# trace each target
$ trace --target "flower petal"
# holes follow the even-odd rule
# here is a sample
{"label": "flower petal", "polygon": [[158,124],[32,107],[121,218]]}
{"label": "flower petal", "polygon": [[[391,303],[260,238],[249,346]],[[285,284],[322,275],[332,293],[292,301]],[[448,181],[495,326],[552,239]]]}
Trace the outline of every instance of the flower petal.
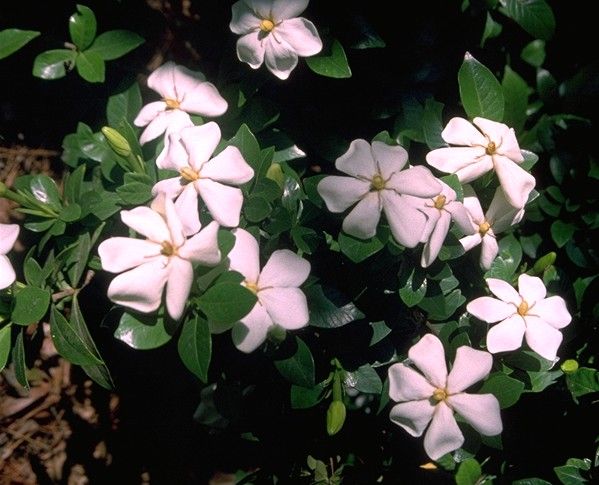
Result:
{"label": "flower petal", "polygon": [[201,82],[196,85],[192,89],[187,91],[181,100],[180,105],[180,109],[186,112],[209,117],[213,117],[221,115],[228,109],[228,103],[220,94],[217,88],[211,82]]}
{"label": "flower petal", "polygon": [[497,241],[495,237],[488,231],[482,239],[482,244],[480,260],[480,265],[482,269],[489,270],[491,267],[494,260],[497,256],[499,249]]}
{"label": "flower petal", "polygon": [[181,177],[175,177],[163,180],[158,182],[153,186],[152,190],[152,194],[155,198],[158,194],[163,193],[166,198],[173,199],[183,192],[188,185],[183,183]]}
{"label": "flower petal", "polygon": [[0,254],[0,289],[4,289],[8,287],[15,281],[16,275],[10,261],[6,255]]}
{"label": "flower petal", "polygon": [[165,198],[164,201],[164,216],[169,230],[170,236],[169,240],[177,249],[184,244],[185,240],[184,228],[183,225],[172,200]]}
{"label": "flower petal", "polygon": [[415,166],[395,173],[387,183],[386,187],[394,190],[399,193],[417,197],[433,197],[439,194],[442,190],[442,186],[436,178],[432,174],[428,168],[421,166]]}
{"label": "flower petal", "polygon": [[296,53],[288,43],[281,39],[275,40],[271,33],[264,39],[265,49],[264,59],[267,67],[274,75],[280,79],[284,80],[288,78],[291,72],[297,65],[298,61],[298,57]]}
{"label": "flower petal", "polygon": [[156,164],[158,168],[180,171],[185,168],[190,166],[189,161],[189,155],[185,147],[181,141],[181,134],[182,130],[194,126],[191,122],[183,126],[178,130],[174,130],[164,137],[164,147],[156,160]]}
{"label": "flower petal", "polygon": [[546,295],[546,288],[541,278],[528,275],[524,273],[518,277],[518,291],[521,296],[527,303],[529,307],[532,307],[535,303],[544,299]]}
{"label": "flower petal", "polygon": [[536,182],[535,178],[529,173],[514,162],[508,158],[500,155],[493,155],[494,167],[507,200],[513,207],[520,209],[524,207],[528,199],[530,193],[535,186]]}
{"label": "flower petal", "polygon": [[557,351],[562,341],[563,337],[560,331],[550,325],[538,317],[528,315],[525,317],[526,325],[526,331],[525,336],[526,342],[530,348],[542,357],[551,361],[556,358]]}
{"label": "flower petal", "polygon": [[274,19],[277,21],[294,18],[299,16],[307,7],[309,0],[286,0],[282,2],[280,1],[275,1],[271,2],[272,5],[271,9],[271,13]]}
{"label": "flower petal", "polygon": [[179,320],[183,314],[193,280],[193,269],[190,262],[177,257],[170,257],[168,265],[169,274],[166,286],[166,306],[168,314],[175,320]]}
{"label": "flower petal", "polygon": [[241,228],[237,228],[232,231],[235,237],[235,244],[233,248],[228,254],[228,258],[230,262],[230,270],[237,271],[243,275],[245,279],[253,283],[257,283],[260,273],[259,250],[258,242],[251,233]]}
{"label": "flower petal", "polygon": [[493,363],[493,359],[490,353],[483,351],[474,349],[468,346],[460,346],[457,350],[453,365],[447,379],[447,391],[452,394],[464,391],[475,383],[481,381],[490,373]]}
{"label": "flower petal", "polygon": [[478,231],[473,227],[468,211],[462,203],[457,201],[454,201],[446,204],[445,209],[447,211],[451,214],[451,218],[455,223],[461,232],[466,235],[474,233]]}
{"label": "flower petal", "polygon": [[461,183],[468,183],[482,176],[493,169],[493,159],[488,156],[483,156],[479,160],[456,171],[455,174],[458,178]]}
{"label": "flower petal", "polygon": [[442,210],[442,213],[435,226],[431,234],[429,239],[424,246],[421,258],[421,267],[428,267],[437,257],[441,249],[448,232],[451,220],[450,214]]}
{"label": "flower petal", "polygon": [[516,162],[521,163],[523,159],[514,130],[504,124],[483,118],[477,117],[472,121],[476,125],[497,145],[498,152],[506,156]]}
{"label": "flower petal", "polygon": [[186,240],[183,246],[179,248],[179,256],[184,259],[191,261],[200,263],[207,266],[213,266],[219,263],[221,259],[221,255],[218,243],[218,234],[219,224],[212,220],[204,229],[194,236]]}
{"label": "flower petal", "polygon": [[571,322],[572,318],[567,309],[565,300],[561,297],[557,296],[552,296],[550,297],[536,302],[536,304],[529,311],[529,315],[537,316],[550,325],[555,328],[558,329],[565,327]]}
{"label": "flower petal", "polygon": [[317,186],[317,190],[319,194],[325,202],[329,211],[336,213],[345,211],[349,207],[353,205],[368,193],[370,189],[370,183],[352,177],[340,176],[329,176],[322,179]]}
{"label": "flower petal", "polygon": [[199,232],[201,228],[201,224],[199,216],[198,203],[198,194],[194,185],[195,184],[187,184],[175,202],[175,208],[179,216],[182,225],[182,229],[185,236],[190,236]]}
{"label": "flower petal", "polygon": [[251,166],[247,163],[243,156],[237,147],[232,146],[228,146],[215,157],[210,160],[203,165],[201,173],[202,177],[206,177],[219,182],[227,184],[238,185],[243,184],[251,180],[254,175],[254,171]]}
{"label": "flower petal", "polygon": [[492,394],[474,394],[460,393],[447,397],[447,403],[477,431],[481,434],[487,436],[492,436],[500,434],[503,429],[499,403],[496,397]]}
{"label": "flower petal", "polygon": [[180,135],[181,141],[188,154],[188,163],[191,168],[198,171],[202,169],[204,164],[208,161],[219,143],[221,138],[221,131],[218,125],[214,122],[210,122],[202,125],[190,127],[182,130]]}
{"label": "flower petal", "polygon": [[125,210],[121,211],[121,219],[125,224],[138,233],[146,237],[150,240],[159,244],[165,241],[170,241],[170,233],[165,220],[159,213],[148,207],[140,206],[130,210]]}
{"label": "flower petal", "polygon": [[166,111],[167,107],[166,103],[163,101],[156,101],[148,104],[142,107],[142,108],[134,120],[134,125],[140,127],[146,126],[158,116]]}
{"label": "flower petal", "polygon": [[[189,118],[187,113],[177,110],[168,110],[160,113],[149,123],[141,135],[139,140],[141,145],[155,139],[164,133],[173,123],[175,121],[181,116]],[[173,114],[179,112],[179,116]]]}
{"label": "flower petal", "polygon": [[514,304],[516,307],[520,305],[522,298],[521,296],[510,284],[503,280],[495,278],[485,278],[490,291],[496,296],[500,299],[505,302]]}
{"label": "flower petal", "polygon": [[146,240],[123,237],[112,237],[103,241],[98,248],[98,252],[101,259],[102,268],[106,271],[117,273],[124,271],[144,263],[148,262],[149,258],[160,256],[161,246],[157,243]]}
{"label": "flower petal", "polygon": [[232,5],[232,18],[230,22],[229,27],[233,33],[241,35],[258,29],[262,19],[256,15],[256,13],[248,6],[247,2],[243,0],[239,0]]}
{"label": "flower petal", "polygon": [[463,237],[464,238],[459,239],[460,244],[461,244],[465,251],[468,251],[472,249],[478,245],[482,242],[482,239],[479,233],[476,233],[471,235]]}
{"label": "flower petal", "polygon": [[362,239],[368,239],[375,236],[378,223],[380,219],[381,205],[379,198],[378,192],[368,192],[358,203],[345,218],[342,225],[343,231],[352,236]]}
{"label": "flower petal", "polygon": [[[297,18],[288,18],[275,27],[275,35],[277,35],[290,45],[293,50],[300,56],[304,57],[314,55],[318,53],[322,50],[323,45],[317,30],[312,22],[302,17]],[[279,4],[286,2],[277,2]]]}
{"label": "flower petal", "polygon": [[175,90],[175,75],[176,65],[173,61],[168,61],[152,72],[146,81],[149,88],[159,93],[162,98],[171,99],[177,99],[177,94]]}
{"label": "flower petal", "polygon": [[402,363],[398,363],[391,366],[388,371],[389,381],[389,395],[392,400],[400,402],[403,401],[411,401],[429,399],[433,394],[436,388],[421,374],[410,367]]}
{"label": "flower petal", "polygon": [[415,208],[404,198],[395,192],[390,190],[382,190],[384,212],[394,238],[401,244],[407,247],[415,247],[420,241],[425,228],[427,219],[424,213]]}
{"label": "flower petal", "polygon": [[258,348],[266,339],[269,328],[274,324],[265,309],[260,303],[257,303],[247,316],[244,317],[241,321],[234,324],[232,330],[232,339],[235,346],[242,352],[249,353]]}
{"label": "flower petal", "polygon": [[428,399],[423,400],[403,402],[396,405],[390,410],[390,417],[391,421],[398,425],[408,432],[412,436],[417,437],[421,436],[432,418],[435,408]]}
{"label": "flower petal", "polygon": [[236,50],[238,58],[241,62],[247,63],[251,68],[256,69],[260,67],[263,64],[265,55],[265,42],[260,37],[259,32],[250,32],[239,38],[236,45]]}
{"label": "flower petal", "polygon": [[467,311],[478,319],[488,323],[494,323],[504,319],[516,313],[516,308],[512,305],[506,302],[487,296],[483,296],[472,301],[467,304]]}
{"label": "flower petal", "polygon": [[520,221],[525,211],[516,209],[509,204],[501,187],[498,187],[490,204],[489,208],[486,213],[486,218],[491,225],[495,234],[502,232]]}
{"label": "flower petal", "polygon": [[0,255],[4,255],[11,251],[18,237],[20,229],[20,226],[16,224],[4,224],[0,223]]}
{"label": "flower petal", "polygon": [[476,147],[448,147],[436,149],[430,152],[426,156],[426,160],[428,164],[443,172],[450,173],[455,173],[459,170],[481,161],[482,159],[486,158],[484,147],[474,146]]}
{"label": "flower petal", "polygon": [[335,165],[338,170],[354,177],[370,180],[377,172],[377,167],[373,156],[373,152],[369,143],[363,139],[357,139],[352,141],[347,151],[336,160]]}
{"label": "flower petal", "polygon": [[293,252],[286,249],[274,251],[262,270],[258,280],[260,288],[267,287],[299,287],[307,278],[310,272],[310,263]]}
{"label": "flower petal", "polygon": [[428,332],[414,345],[409,349],[408,354],[410,360],[412,360],[418,369],[422,371],[430,383],[438,388],[445,388],[447,380],[447,369],[445,361],[445,355],[443,346],[438,337]]}
{"label": "flower petal", "polygon": [[514,314],[501,322],[491,327],[487,334],[486,342],[488,351],[494,353],[515,350],[521,347],[526,325],[523,318],[519,314]]}
{"label": "flower petal", "polygon": [[306,297],[304,293],[298,288],[282,287],[261,289],[258,293],[259,300],[265,308],[274,323],[286,329],[297,329],[306,326],[309,320],[309,316]]}
{"label": "flower petal", "polygon": [[378,141],[372,141],[371,151],[379,174],[386,180],[390,178],[393,173],[398,172],[404,168],[408,161],[408,154],[404,147],[397,145],[391,145]]}
{"label": "flower petal", "polygon": [[474,222],[477,226],[486,220],[479,200],[474,191],[470,185],[464,185],[464,195],[463,204],[466,208]]}
{"label": "flower petal", "polygon": [[465,119],[460,117],[453,117],[448,123],[441,134],[442,138],[449,144],[467,146],[473,146],[477,145],[481,146],[485,146],[489,143],[482,133],[476,129],[472,123]]}
{"label": "flower petal", "polygon": [[457,424],[452,411],[444,402],[440,402],[435,407],[432,420],[424,439],[424,448],[426,452],[431,459],[436,460],[444,455],[461,447],[464,442],[464,437]]}
{"label": "flower petal", "polygon": [[198,179],[194,184],[212,216],[220,225],[228,227],[234,227],[238,225],[240,213],[243,202],[243,195],[240,189],[215,182],[209,179]]}

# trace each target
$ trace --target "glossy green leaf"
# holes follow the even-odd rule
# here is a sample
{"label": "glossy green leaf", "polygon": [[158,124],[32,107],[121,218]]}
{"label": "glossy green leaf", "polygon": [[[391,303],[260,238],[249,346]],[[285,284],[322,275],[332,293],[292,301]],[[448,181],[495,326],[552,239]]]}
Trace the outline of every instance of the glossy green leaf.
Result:
{"label": "glossy green leaf", "polygon": [[88,233],[83,233],[78,239],[73,251],[72,256],[68,259],[68,263],[71,265],[67,271],[72,288],[78,288],[81,279],[85,272],[90,255],[91,249],[91,239]]}
{"label": "glossy green leaf", "polygon": [[528,98],[531,90],[523,79],[514,71],[510,67],[506,65],[502,81],[502,85],[505,101],[505,108],[503,122],[507,125],[512,128],[518,133],[523,129],[527,116]]}
{"label": "glossy green leaf", "polygon": [[413,267],[408,264],[403,264],[400,271],[399,278],[399,285],[400,283],[399,294],[401,299],[408,307],[412,307],[418,304],[425,297],[427,289],[427,283],[426,274],[424,270],[418,266]]}
{"label": "glossy green leaf", "polygon": [[551,385],[553,385],[562,375],[562,370],[556,370],[554,371],[544,371],[540,372],[526,371],[530,381],[531,392],[541,392]]}
{"label": "glossy green leaf", "polygon": [[479,484],[481,479],[482,471],[481,467],[477,460],[473,458],[468,458],[461,462],[456,473],[455,478],[456,485],[475,485]]}
{"label": "glossy green leaf", "polygon": [[53,179],[52,179],[46,175],[39,174],[31,177],[29,185],[31,192],[35,199],[47,205],[55,210],[61,210],[61,198],[56,184]]}
{"label": "glossy green leaf", "polygon": [[50,293],[46,290],[31,286],[27,286],[19,290],[14,297],[14,306],[11,315],[11,319],[15,324],[22,325],[27,325],[38,322],[43,318],[47,311],[50,303]]}
{"label": "glossy green leaf", "polygon": [[445,295],[438,289],[433,293],[427,296],[417,305],[427,312],[429,319],[439,321],[445,320],[452,316],[455,312],[466,300],[459,289],[456,289]]}
{"label": "glossy green leaf", "polygon": [[524,383],[507,375],[500,372],[497,372],[490,375],[488,379],[483,384],[479,392],[480,393],[491,393],[498,399],[501,409],[509,407],[515,404],[519,399],[524,389]]}
{"label": "glossy green leaf", "polygon": [[313,254],[318,246],[319,242],[319,237],[316,231],[310,228],[304,227],[298,225],[293,227],[290,234],[297,248],[307,254]]}
{"label": "glossy green leaf", "polygon": [[86,51],[79,54],[75,61],[77,71],[82,78],[91,83],[100,83],[105,81],[105,62],[100,56],[93,52]]}
{"label": "glossy green leaf", "polygon": [[500,23],[496,22],[491,15],[490,12],[487,12],[486,17],[485,25],[480,44],[481,49],[488,39],[494,38],[500,35],[502,31],[503,27]]}
{"label": "glossy green leaf", "polygon": [[339,246],[342,253],[355,263],[360,263],[384,248],[384,242],[376,235],[370,239],[366,240],[354,237],[342,232],[338,237]]}
{"label": "glossy green leaf", "polygon": [[294,409],[305,409],[313,407],[323,400],[327,386],[324,381],[311,388],[304,387],[297,385],[292,385],[291,388],[290,395],[291,407]]}
{"label": "glossy green leaf", "polygon": [[567,460],[566,465],[554,467],[554,471],[560,482],[564,485],[580,485],[588,482],[588,480],[581,475],[581,471],[588,471],[590,468],[590,460],[571,459],[573,458]]}
{"label": "glossy green leaf", "polygon": [[142,314],[125,311],[119,320],[119,324],[114,333],[114,337],[135,349],[142,350],[153,349],[161,346],[170,341],[176,330],[177,323],[166,319],[162,313],[156,314]]}
{"label": "glossy green leaf", "polygon": [[11,338],[12,328],[11,324],[3,326],[0,330],[0,372],[4,369],[7,363],[10,352],[11,346]]}
{"label": "glossy green leaf", "polygon": [[512,482],[512,485],[552,485],[551,483],[541,479],[535,478],[529,478],[527,479],[523,479],[517,480]]}
{"label": "glossy green leaf", "polygon": [[343,46],[337,39],[333,39],[331,45],[324,49],[318,54],[314,56],[306,58],[306,62],[310,69],[316,73],[323,76],[335,78],[348,78],[352,75]]}
{"label": "glossy green leaf", "polygon": [[256,296],[251,291],[237,283],[233,282],[225,282],[217,284],[209,289],[197,299],[197,303],[200,310],[205,314],[209,321],[223,325],[232,324],[238,321],[250,312],[257,301]]}
{"label": "glossy green leaf", "polygon": [[76,51],[64,49],[56,49],[43,52],[35,58],[33,68],[32,74],[36,77],[49,80],[62,78],[66,75],[67,69],[70,70],[74,65],[77,55]]}
{"label": "glossy green leaf", "polygon": [[466,53],[464,60],[458,72],[458,77],[460,97],[465,110],[469,118],[481,117],[497,121],[502,121],[504,113],[504,108],[505,102],[502,88],[497,79],[489,69],[473,57],[470,53]]}
{"label": "glossy green leaf", "polygon": [[94,40],[91,46],[87,49],[86,54],[94,54],[104,61],[114,60],[123,56],[145,42],[144,38],[133,32],[126,30],[112,30],[101,34]]}
{"label": "glossy green leaf", "polygon": [[443,128],[442,116],[444,104],[437,101],[432,98],[427,98],[424,107],[424,111],[422,121],[423,125],[422,127],[424,138],[428,147],[432,150],[438,148],[446,146],[446,144],[441,135]]}
{"label": "glossy green leaf", "polygon": [[310,316],[309,325],[321,328],[338,328],[361,318],[364,318],[364,314],[350,301],[340,306],[335,305],[324,293],[321,285],[311,285],[304,290],[308,300],[309,314]]}
{"label": "glossy green leaf", "polygon": [[506,0],[507,10],[507,14],[514,20],[527,32],[534,37],[544,40],[548,40],[553,36],[555,29],[555,17],[551,8],[545,0]]}
{"label": "glossy green leaf", "polygon": [[297,348],[293,356],[280,360],[275,360],[273,363],[281,375],[288,381],[293,384],[307,388],[313,388],[315,385],[315,375],[314,360],[309,348],[299,337],[295,337]]}
{"label": "glossy green leaf", "polygon": [[381,379],[375,369],[369,364],[364,364],[354,371],[346,371],[344,378],[344,385],[364,393],[376,394],[380,394],[383,386]]}
{"label": "glossy green leaf", "polygon": [[250,130],[247,125],[243,124],[232,138],[228,141],[228,145],[236,146],[240,151],[247,163],[253,168],[255,172],[259,169],[261,158],[261,152],[260,147],[254,135]]}
{"label": "glossy green leaf", "polygon": [[13,29],[5,29],[0,32],[0,60],[7,57],[20,49],[29,42],[40,35],[41,32],[16,29],[12,28]]}
{"label": "glossy green leaf", "polygon": [[569,390],[575,398],[592,393],[599,392],[599,372],[595,369],[584,367],[580,367],[574,372],[566,375],[566,382]]}
{"label": "glossy green leaf", "polygon": [[140,89],[138,83],[134,82],[127,89],[109,97],[106,110],[107,119],[110,126],[117,127],[122,120],[133,121],[139,112],[142,106],[142,101]]}
{"label": "glossy green leaf", "polygon": [[565,222],[561,220],[555,220],[551,225],[550,231],[553,240],[558,247],[562,247],[571,240],[577,228],[574,224]]}
{"label": "glossy green leaf", "polygon": [[521,52],[521,58],[526,62],[532,66],[537,68],[542,66],[544,62],[546,57],[545,46],[545,41],[536,39],[525,46]]}
{"label": "glossy green leaf", "polygon": [[96,349],[91,346],[86,338],[82,336],[79,326],[81,322],[78,318],[68,321],[57,308],[53,306],[51,310],[50,323],[52,340],[56,348],[61,355],[72,363],[80,365],[95,365],[103,363],[98,357]]}
{"label": "glossy green leaf", "polygon": [[386,324],[384,321],[379,321],[377,322],[371,322],[368,324],[372,327],[373,333],[369,345],[370,346],[376,345],[378,343],[388,336],[392,331]]}
{"label": "glossy green leaf", "polygon": [[17,380],[26,390],[30,389],[29,383],[27,377],[27,368],[24,343],[24,333],[25,329],[21,328],[18,332],[12,349],[12,360],[14,367],[15,376]]}
{"label": "glossy green leaf", "polygon": [[68,176],[65,177],[64,188],[64,198],[67,202],[72,203],[76,203],[79,199],[79,198],[83,184],[86,169],[85,165],[82,165],[73,171],[68,173]]}
{"label": "glossy green leaf", "polygon": [[95,37],[97,25],[95,15],[89,7],[82,5],[77,5],[77,11],[69,19],[69,30],[72,42],[75,44],[80,51],[84,50],[91,44]]}
{"label": "glossy green leaf", "polygon": [[519,243],[513,235],[509,235],[498,241],[499,250],[498,255],[493,262],[490,269],[485,274],[485,278],[498,278],[510,282],[520,263],[522,256],[522,249]]}
{"label": "glossy green leaf", "polygon": [[184,322],[178,342],[178,349],[179,355],[186,368],[204,382],[208,382],[208,373],[212,349],[212,341],[208,323],[204,320],[197,316]]}

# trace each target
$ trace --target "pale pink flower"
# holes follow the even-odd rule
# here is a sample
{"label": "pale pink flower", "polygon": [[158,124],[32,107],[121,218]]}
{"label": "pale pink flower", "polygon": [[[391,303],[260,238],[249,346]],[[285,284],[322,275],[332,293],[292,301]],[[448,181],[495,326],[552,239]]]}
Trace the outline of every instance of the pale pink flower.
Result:
{"label": "pale pink flower", "polygon": [[16,280],[16,275],[11,263],[6,254],[11,251],[16,241],[19,234],[20,228],[17,224],[4,224],[0,223],[0,290],[8,287]]}

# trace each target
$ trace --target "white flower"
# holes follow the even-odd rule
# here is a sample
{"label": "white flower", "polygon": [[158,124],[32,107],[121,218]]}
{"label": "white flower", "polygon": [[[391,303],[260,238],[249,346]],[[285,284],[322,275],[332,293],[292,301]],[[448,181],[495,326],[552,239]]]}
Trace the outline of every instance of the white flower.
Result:
{"label": "white flower", "polygon": [[20,228],[17,224],[0,224],[0,290],[8,287],[15,281],[16,277],[15,272],[6,254],[13,248],[18,236]]}
{"label": "white flower", "polygon": [[297,66],[298,56],[304,57],[314,55],[322,50],[322,42],[316,29],[312,22],[302,17],[298,17],[306,8],[309,0],[238,0],[232,7],[232,19],[229,26],[232,32],[241,36],[237,42],[237,54],[240,61],[248,63],[253,69],[259,68],[264,62],[269,70],[280,79],[287,79],[291,72]]}
{"label": "white flower", "polygon": [[[256,349],[265,341],[269,329],[276,325],[291,330],[307,326],[309,319],[306,297],[299,287],[308,277],[310,270],[310,263],[287,249],[274,251],[260,273],[259,247],[255,238],[245,230],[238,228],[233,231],[236,238],[234,247],[229,254],[230,269],[241,273],[244,277],[243,285],[257,295],[258,301],[248,315],[232,326],[232,338],[235,345],[239,350],[248,353]],[[219,333],[226,330],[230,327],[219,327],[211,322],[212,331]]]}
{"label": "white flower", "polygon": [[158,137],[166,131],[165,145],[168,142],[168,135],[176,132],[187,126],[193,126],[189,113],[199,115],[212,117],[223,114],[227,109],[227,103],[222,97],[214,85],[206,81],[205,76],[200,72],[195,72],[171,62],[167,62],[154,71],[148,78],[147,83],[150,88],[161,95],[162,100],[150,103],[144,106],[134,120],[134,124],[140,127],[147,126],[140,138],[140,143],[144,144]]}
{"label": "white flower", "polygon": [[198,196],[202,198],[213,218],[222,226],[234,227],[238,225],[243,199],[243,195],[240,189],[230,185],[240,185],[249,181],[254,175],[253,169],[248,165],[238,148],[229,145],[215,157],[210,158],[221,139],[221,131],[216,123],[210,122],[203,125],[183,129],[179,135],[172,134],[168,155],[159,163],[159,168],[177,170],[180,176],[159,181],[153,188],[153,194],[163,193],[171,199],[177,197],[175,204],[186,234],[192,234],[198,231],[200,227],[198,208]]}
{"label": "white flower", "polygon": [[425,451],[431,459],[436,460],[445,454],[460,448],[464,442],[464,437],[457,424],[453,414],[456,412],[477,431],[483,435],[492,436],[501,433],[502,427],[498,399],[492,394],[470,394],[462,391],[489,375],[492,365],[492,357],[489,353],[464,346],[458,347],[452,369],[448,374],[445,361],[444,350],[441,341],[432,334],[427,334],[416,344],[410,348],[408,355],[410,360],[423,374],[416,371],[404,363],[393,364],[389,369],[389,397],[400,403],[393,407],[390,413],[390,419],[415,437],[420,437],[428,426],[424,441]]}
{"label": "white flower", "polygon": [[179,319],[183,314],[193,279],[192,261],[212,267],[220,262],[220,252],[217,241],[218,224],[212,221],[199,233],[188,239],[184,235],[183,228],[172,201],[161,196],[152,203],[152,207],[137,207],[131,210],[121,212],[121,218],[125,224],[138,233],[146,237],[146,240],[124,237],[112,237],[102,242],[98,249],[103,269],[115,273],[122,273],[114,278],[108,288],[108,296],[113,302],[147,314],[154,311],[161,305],[163,291],[166,285],[166,307],[169,314],[173,319]]}
{"label": "white flower", "polygon": [[363,139],[357,139],[352,142],[347,152],[336,160],[335,168],[351,176],[328,176],[319,182],[317,190],[331,212],[342,212],[357,202],[357,204],[345,218],[342,227],[347,234],[363,239],[368,239],[375,235],[381,212],[384,212],[394,237],[401,244],[407,247],[415,247],[420,241],[426,222],[426,216],[419,210],[402,194],[420,197],[433,197],[441,192],[441,185],[426,167],[418,166],[402,170],[408,159],[407,151],[402,146],[390,146],[376,140],[371,145]]}
{"label": "white flower", "polygon": [[505,281],[488,277],[486,280],[490,290],[498,299],[486,296],[475,299],[467,305],[467,311],[475,317],[488,323],[501,322],[491,327],[487,334],[487,349],[492,353],[515,350],[521,347],[524,336],[529,347],[545,359],[554,360],[559,346],[563,338],[560,329],[568,325],[571,319],[564,300],[558,296],[553,296],[546,298],[546,288],[540,278],[523,274],[518,277],[518,291]]}
{"label": "white flower", "polygon": [[479,131],[468,121],[462,118],[454,117],[449,122],[443,131],[442,136],[447,143],[460,146],[453,147],[439,148],[428,153],[426,157],[427,162],[434,167],[444,172],[455,173],[462,183],[467,183],[476,179],[492,170],[496,172],[501,186],[509,203],[516,208],[523,208],[535,184],[535,178],[519,166],[524,160],[513,129],[504,124],[478,117],[472,121]]}
{"label": "white flower", "polygon": [[490,269],[493,261],[498,253],[497,234],[520,222],[524,214],[524,209],[516,209],[508,203],[501,188],[497,189],[488,210],[484,216],[480,203],[473,190],[470,186],[465,186],[464,191],[464,205],[468,211],[474,233],[459,240],[466,252],[480,244],[482,245],[480,260],[480,266],[486,270]]}
{"label": "white flower", "polygon": [[442,187],[442,191],[432,198],[427,199],[412,197],[408,199],[413,205],[426,214],[427,220],[420,242],[425,243],[421,257],[421,267],[428,267],[437,257],[449,230],[452,218],[463,233],[468,234],[472,232],[471,226],[466,209],[462,203],[457,200],[457,194],[451,187],[440,180],[438,180]]}

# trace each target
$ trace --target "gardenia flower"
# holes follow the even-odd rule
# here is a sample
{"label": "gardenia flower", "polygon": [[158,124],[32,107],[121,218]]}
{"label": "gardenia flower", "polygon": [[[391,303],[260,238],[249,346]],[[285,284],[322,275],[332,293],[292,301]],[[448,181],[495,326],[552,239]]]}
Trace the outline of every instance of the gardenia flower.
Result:
{"label": "gardenia flower", "polygon": [[[239,350],[248,353],[256,349],[265,341],[269,329],[277,325],[291,331],[306,326],[309,320],[306,297],[299,287],[308,277],[310,270],[310,263],[287,249],[274,251],[260,273],[259,246],[255,238],[248,231],[238,228],[233,231],[236,239],[235,244],[228,256],[230,263],[230,269],[241,273],[245,278],[242,284],[256,295],[258,301],[248,315],[232,326],[232,338],[235,345]],[[219,327],[211,322],[212,331],[219,333],[227,330],[231,326]]]}
{"label": "gardenia flower", "polygon": [[515,350],[521,347],[524,336],[529,347],[545,359],[554,360],[559,346],[563,337],[559,330],[570,323],[571,317],[567,309],[564,299],[558,296],[552,296],[546,299],[546,288],[540,278],[523,274],[518,277],[518,291],[505,281],[493,278],[486,278],[489,289],[497,298],[484,296],[474,300],[467,305],[467,311],[475,317],[488,323],[501,322],[491,327],[487,334],[487,349],[492,353]]}
{"label": "gardenia flower", "polygon": [[426,334],[418,343],[411,347],[408,353],[409,359],[422,373],[418,372],[404,362],[392,365],[389,369],[389,395],[391,399],[400,402],[391,409],[390,419],[415,437],[420,437],[428,426],[424,441],[425,451],[431,459],[436,460],[444,455],[461,447],[464,442],[464,437],[454,417],[454,411],[458,414],[477,431],[483,435],[492,436],[503,432],[498,400],[493,394],[469,394],[464,391],[473,384],[484,379],[490,372],[492,365],[492,357],[489,353],[464,346],[458,347],[452,369],[448,375],[443,346],[440,340],[432,334]]}
{"label": "gardenia flower", "polygon": [[408,160],[408,154],[402,146],[391,146],[375,140],[371,145],[363,139],[357,139],[352,142],[347,152],[336,160],[335,168],[351,176],[328,176],[321,180],[317,186],[317,190],[331,212],[342,212],[357,202],[357,204],[345,218],[342,227],[347,234],[363,239],[368,239],[375,235],[381,212],[384,212],[394,237],[401,244],[407,247],[414,247],[420,242],[426,222],[426,216],[419,210],[404,195],[429,198],[439,194],[442,189],[440,184],[427,168],[418,166],[402,170]]}
{"label": "gardenia flower", "polygon": [[428,267],[437,257],[441,249],[450,227],[451,220],[453,219],[464,234],[468,234],[472,232],[468,214],[463,204],[457,200],[457,194],[451,187],[440,180],[438,180],[442,188],[441,192],[433,198],[425,199],[413,197],[409,197],[409,200],[420,210],[426,214],[427,220],[420,242],[425,243],[421,257],[421,267]]}
{"label": "gardenia flower", "polygon": [[176,132],[187,126],[193,126],[189,113],[198,115],[211,117],[223,114],[227,109],[227,103],[213,84],[207,82],[205,76],[200,72],[195,72],[171,62],[167,62],[153,72],[148,78],[147,83],[150,88],[161,95],[162,100],[150,103],[144,106],[134,120],[135,125],[140,127],[147,126],[140,138],[140,143],[144,144],[156,138],[166,132],[165,144],[168,143],[168,135]]}
{"label": "gardenia flower", "polygon": [[234,227],[238,225],[243,199],[243,195],[240,189],[229,185],[240,185],[249,181],[254,176],[254,171],[247,163],[237,147],[228,146],[215,157],[210,158],[221,139],[221,131],[216,123],[210,122],[203,125],[183,129],[179,135],[172,134],[168,155],[159,163],[159,168],[177,170],[180,176],[160,181],[153,188],[154,195],[162,192],[173,200],[176,196],[175,206],[180,217],[186,234],[192,234],[198,231],[200,227],[198,208],[198,196],[202,198],[213,218],[222,226]]}
{"label": "gardenia flower", "polygon": [[474,233],[459,239],[465,251],[468,251],[480,244],[482,245],[480,260],[480,265],[484,270],[489,270],[498,253],[498,244],[496,238],[497,234],[520,222],[524,214],[524,210],[512,207],[507,201],[501,188],[497,189],[488,210],[484,216],[480,203],[473,190],[470,186],[465,186],[464,191],[464,205],[469,213],[470,221]]}
{"label": "gardenia flower", "polygon": [[20,229],[20,227],[16,224],[4,224],[0,223],[0,290],[8,287],[16,280],[16,274],[6,254],[12,249],[17,239]]}
{"label": "gardenia flower", "polygon": [[524,160],[513,129],[504,124],[478,117],[472,121],[479,131],[465,118],[453,117],[442,132],[442,137],[447,143],[459,146],[436,149],[428,153],[426,157],[427,162],[434,167],[444,172],[455,173],[462,183],[468,183],[478,178],[491,170],[495,170],[507,200],[512,206],[519,209],[524,207],[535,184],[535,178],[519,166]]}
{"label": "gardenia flower", "polygon": [[309,0],[238,0],[232,7],[232,19],[229,26],[232,32],[241,36],[237,42],[237,54],[240,61],[248,63],[253,69],[259,68],[264,62],[269,70],[280,79],[287,79],[291,72],[297,66],[298,56],[304,57],[314,55],[322,50],[322,42],[316,29],[312,22],[302,17],[298,17],[306,8]]}
{"label": "gardenia flower", "polygon": [[193,261],[208,266],[213,266],[219,263],[221,257],[217,240],[218,224],[212,221],[199,233],[188,239],[185,236],[181,222],[172,201],[161,196],[154,200],[151,207],[137,207],[131,210],[121,212],[121,220],[133,230],[147,238],[145,240],[125,237],[112,237],[102,242],[98,249],[103,270],[115,273],[122,273],[114,278],[108,288],[108,297],[114,302],[140,312],[149,313],[157,310],[161,303],[163,291],[166,286],[166,310],[173,319],[179,319],[183,314],[193,279]]}

